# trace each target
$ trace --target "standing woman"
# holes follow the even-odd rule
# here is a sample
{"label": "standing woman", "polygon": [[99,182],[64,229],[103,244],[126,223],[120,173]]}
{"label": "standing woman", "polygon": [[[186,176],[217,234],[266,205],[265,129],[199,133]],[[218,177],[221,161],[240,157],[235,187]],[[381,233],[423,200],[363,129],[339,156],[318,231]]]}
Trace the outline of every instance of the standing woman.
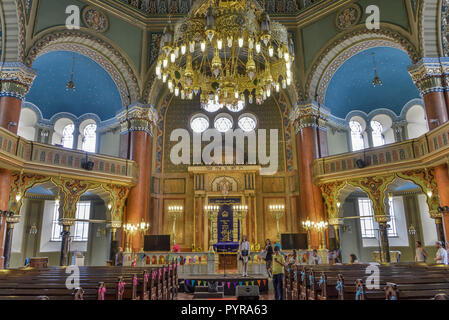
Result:
{"label": "standing woman", "polygon": [[247,238],[244,234],[244,236],[242,236],[242,242],[240,243],[239,250],[240,259],[242,262],[243,276],[246,277],[248,276],[248,263],[250,252],[250,245],[248,241],[247,242]]}
{"label": "standing woman", "polygon": [[422,247],[422,245],[420,241],[416,241],[416,249],[415,258],[415,262],[425,262],[428,255],[426,251]]}
{"label": "standing woman", "polygon": [[268,275],[271,279],[272,275],[273,256],[273,247],[272,247],[270,239],[267,239],[265,245],[266,258],[265,259],[266,263],[266,267]]}

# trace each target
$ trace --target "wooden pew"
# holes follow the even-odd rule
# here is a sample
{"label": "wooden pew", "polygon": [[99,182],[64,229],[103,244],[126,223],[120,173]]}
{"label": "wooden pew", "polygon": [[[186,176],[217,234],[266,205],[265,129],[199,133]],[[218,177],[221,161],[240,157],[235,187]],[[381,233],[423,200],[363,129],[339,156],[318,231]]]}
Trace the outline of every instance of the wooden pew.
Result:
{"label": "wooden pew", "polygon": [[308,280],[309,284],[307,290],[307,296],[308,300],[316,300],[316,283],[315,274],[312,268],[311,270],[310,268],[308,276]]}
{"label": "wooden pew", "polygon": [[307,282],[308,284],[307,278],[307,274],[306,269],[307,268],[303,267],[300,274],[299,278],[300,296],[299,300],[307,300]]}
{"label": "wooden pew", "polygon": [[385,294],[386,300],[399,300],[399,291],[396,284],[392,283],[387,283],[387,284],[385,288]]}
{"label": "wooden pew", "polygon": [[363,279],[357,279],[355,283],[356,289],[355,294],[355,300],[366,300],[366,293],[365,284]]}
{"label": "wooden pew", "polygon": [[317,300],[328,300],[327,289],[327,276],[323,271],[322,273],[319,282],[318,286],[319,290],[319,292],[317,295]]}

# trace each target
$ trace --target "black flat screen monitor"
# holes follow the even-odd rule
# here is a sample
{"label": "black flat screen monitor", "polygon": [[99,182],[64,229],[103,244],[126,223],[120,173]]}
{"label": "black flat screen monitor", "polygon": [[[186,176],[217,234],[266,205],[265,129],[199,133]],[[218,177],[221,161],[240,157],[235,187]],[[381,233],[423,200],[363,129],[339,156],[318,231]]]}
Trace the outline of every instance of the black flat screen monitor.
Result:
{"label": "black flat screen monitor", "polygon": [[298,233],[296,234],[282,234],[281,237],[281,245],[283,250],[287,250],[300,249],[306,250],[308,248],[307,237],[307,233]]}
{"label": "black flat screen monitor", "polygon": [[144,251],[163,251],[167,252],[170,251],[170,235],[145,235],[144,240]]}

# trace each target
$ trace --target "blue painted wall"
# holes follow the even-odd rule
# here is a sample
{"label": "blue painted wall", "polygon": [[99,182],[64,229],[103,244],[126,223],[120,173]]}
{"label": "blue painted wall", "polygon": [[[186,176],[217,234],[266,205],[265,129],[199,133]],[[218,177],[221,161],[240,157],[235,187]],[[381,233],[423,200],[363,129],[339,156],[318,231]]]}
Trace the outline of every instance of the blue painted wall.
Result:
{"label": "blue painted wall", "polygon": [[[335,74],[330,83],[326,93],[325,104],[332,112],[336,117],[345,118],[348,113],[353,110],[360,110],[368,113],[373,110],[380,108],[388,108],[399,114],[404,105],[412,99],[421,97],[419,92],[407,71],[407,67],[412,64],[410,59],[407,54],[397,49],[384,47],[380,47],[361,52],[345,62]],[[372,52],[375,52],[376,63],[379,77],[383,80],[383,86],[379,87],[374,87],[372,83],[374,76],[372,57]]]}
{"label": "blue painted wall", "polygon": [[[80,116],[86,113],[96,113],[103,121],[112,118],[121,107],[121,100],[119,92],[116,85],[109,75],[99,64],[87,57],[76,53],[61,51],[46,53],[34,61],[33,68],[38,71],[38,75],[32,86],[32,88],[25,99],[35,104],[42,112],[44,118],[49,119],[55,114],[59,112],[70,112],[77,116]],[[75,63],[74,81],[77,89],[74,92],[66,90],[66,85],[70,78],[72,68],[73,54],[76,58]]]}

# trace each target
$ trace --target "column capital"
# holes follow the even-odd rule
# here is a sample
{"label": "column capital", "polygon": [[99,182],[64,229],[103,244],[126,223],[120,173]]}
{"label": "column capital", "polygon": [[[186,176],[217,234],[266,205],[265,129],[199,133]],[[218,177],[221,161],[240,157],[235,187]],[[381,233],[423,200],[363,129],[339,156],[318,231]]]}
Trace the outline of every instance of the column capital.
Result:
{"label": "column capital", "polygon": [[36,71],[20,62],[7,62],[3,63],[0,63],[0,97],[13,97],[18,99],[23,100],[31,87],[37,75]]}
{"label": "column capital", "polygon": [[146,105],[139,103],[134,103],[125,110],[124,110],[117,115],[119,121],[121,126],[121,134],[125,134],[134,131],[144,131],[153,136],[153,128],[156,124],[158,118],[158,114],[156,110],[150,105]]}
{"label": "column capital", "polygon": [[342,218],[329,218],[328,222],[330,226],[342,226],[344,223]]}
{"label": "column capital", "polygon": [[10,226],[7,227],[14,227],[14,223],[15,224],[20,222],[20,215],[10,215],[12,216],[8,216],[6,217],[6,221]]}
{"label": "column capital", "polygon": [[60,219],[59,220],[59,225],[66,227],[70,227],[74,225],[75,220],[74,219],[62,218]]}
{"label": "column capital", "polygon": [[408,67],[408,71],[412,78],[415,84],[423,95],[434,92],[444,92],[443,75],[444,73],[443,64],[449,66],[447,59],[443,58],[424,58],[417,63]]}
{"label": "column capital", "polygon": [[384,224],[388,223],[391,219],[391,217],[386,215],[375,215],[375,221],[380,224]]}
{"label": "column capital", "polygon": [[302,129],[308,127],[312,127],[317,128],[321,130],[326,130],[325,124],[328,120],[330,116],[330,111],[323,105],[313,100],[308,100],[310,101],[298,102],[292,109],[289,118],[292,123],[296,123],[296,134]]}

